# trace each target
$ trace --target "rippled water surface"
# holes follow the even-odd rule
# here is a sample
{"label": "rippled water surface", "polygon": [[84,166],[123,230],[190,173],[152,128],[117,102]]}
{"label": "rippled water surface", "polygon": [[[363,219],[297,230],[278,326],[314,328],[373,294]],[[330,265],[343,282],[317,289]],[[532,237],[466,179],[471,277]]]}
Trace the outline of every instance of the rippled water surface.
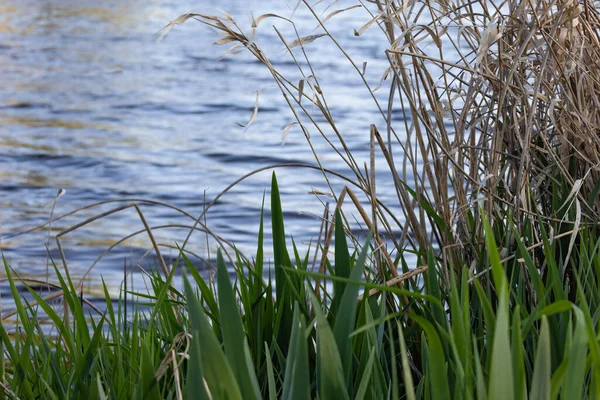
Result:
{"label": "rippled water surface", "polygon": [[[168,203],[195,215],[227,185],[254,169],[280,163],[316,163],[301,130],[293,128],[283,143],[281,128],[293,118],[266,68],[247,53],[220,59],[227,47],[211,45],[220,36],[194,20],[176,28],[159,43],[154,33],[184,12],[218,13],[210,1],[119,0],[101,2],[89,0],[10,0],[0,2],[0,209],[3,251],[13,268],[25,276],[43,277],[47,268],[46,243],[56,261],[60,260],[53,237],[61,231],[127,202],[112,203],[79,212],[35,233],[14,237],[10,236],[42,224],[50,218],[96,202],[136,198]],[[329,105],[348,144],[360,164],[368,160],[369,124],[382,122],[368,93],[361,84],[360,77],[326,37],[307,45],[317,75],[328,97]],[[250,254],[255,246],[263,194],[270,184],[269,170],[242,182],[222,198],[207,214],[207,223],[214,233],[235,243],[242,252]],[[320,173],[292,168],[277,170],[288,231],[299,242],[316,241],[319,230],[322,203],[309,193],[310,189],[328,190]],[[135,209],[123,210],[64,235],[65,254],[72,274],[79,278],[106,249],[117,240],[143,228]],[[387,63],[384,53],[385,43],[376,27],[358,39],[352,32],[370,19],[364,12],[352,10],[327,22],[330,29],[359,64],[368,60],[367,79],[375,87]],[[125,242],[100,261],[90,276],[90,287],[102,277],[117,286],[122,279],[124,266],[134,265],[149,248],[148,236],[140,235]],[[251,9],[256,16],[269,10],[289,16],[293,13],[286,2],[220,0],[219,8],[231,12],[243,28],[249,28]],[[299,74],[273,29],[274,20],[262,22],[256,39],[278,69],[293,76]],[[158,227],[170,224],[189,225],[191,221],[165,206],[142,205],[142,210],[150,225]],[[311,132],[313,144],[325,167],[342,171],[345,167],[316,132]],[[172,227],[155,230],[159,242],[170,245],[183,241],[188,230]],[[300,8],[295,17],[302,35],[314,34],[316,23],[307,10]],[[206,236],[194,233],[188,249],[206,258],[207,254]],[[237,125],[246,123],[254,110],[255,90],[261,90],[259,114],[254,124],[246,131]],[[284,24],[276,22],[290,43],[294,38],[292,31]],[[384,199],[394,197],[392,189],[380,184],[379,190]],[[53,207],[53,200],[61,187],[67,191]],[[168,259],[178,253],[164,246],[163,252]],[[141,265],[156,263],[151,254]],[[217,245],[210,240],[211,257]],[[344,185],[334,178],[337,191]],[[341,1],[335,8],[348,6]]]}

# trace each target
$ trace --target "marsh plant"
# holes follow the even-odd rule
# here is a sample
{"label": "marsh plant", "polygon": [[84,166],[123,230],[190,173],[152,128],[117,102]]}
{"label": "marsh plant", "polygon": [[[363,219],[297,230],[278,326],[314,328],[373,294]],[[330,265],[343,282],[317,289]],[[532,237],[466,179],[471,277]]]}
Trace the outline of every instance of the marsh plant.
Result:
{"label": "marsh plant", "polygon": [[[596,4],[587,1],[473,2],[451,1],[434,2],[375,0],[342,7],[335,2],[298,3],[314,17],[318,31],[302,36],[292,18],[273,14],[257,15],[247,33],[228,15],[185,14],[164,28],[161,37],[177,25],[194,19],[218,31],[229,55],[246,50],[266,67],[296,120],[287,127],[302,131],[316,158],[310,167],[321,171],[336,206],[324,210],[323,233],[313,251],[302,255],[286,235],[275,177],[271,189],[272,261],[264,258],[262,222],[253,259],[232,251],[225,257],[219,252],[216,283],[202,279],[181,246],[180,263],[169,269],[153,241],[163,272],[151,275],[152,289],[133,316],[114,308],[109,297],[102,318],[85,318],[76,285],[61,279],[61,292],[73,318],[62,318],[32,290],[38,306],[23,304],[13,283],[22,335],[1,331],[6,352],[3,375],[5,395],[18,397],[181,398],[401,398],[514,399],[597,398],[600,394],[600,346],[598,342],[599,268],[600,158],[600,19]],[[339,129],[309,54],[314,41],[331,41],[364,85],[364,92],[382,116],[369,129],[370,160],[357,160]],[[379,85],[366,79],[365,64],[353,60],[328,29],[342,12],[364,10],[364,25],[355,29],[357,37],[378,29],[387,42],[387,67],[379,90],[389,91],[384,97],[374,91]],[[290,38],[274,27],[299,76],[289,77],[276,69],[254,35],[272,19],[289,25]],[[329,169],[314,146],[312,134],[320,135],[349,169],[347,175]],[[376,160],[383,160],[397,199],[386,203],[377,196]],[[57,336],[49,337],[38,327],[36,314],[41,307],[57,327]],[[358,218],[371,234],[366,238],[354,237],[347,221]],[[178,271],[186,270],[182,292],[170,283]],[[332,178],[347,182],[342,191],[335,192]],[[236,270],[233,285],[225,260]]]}

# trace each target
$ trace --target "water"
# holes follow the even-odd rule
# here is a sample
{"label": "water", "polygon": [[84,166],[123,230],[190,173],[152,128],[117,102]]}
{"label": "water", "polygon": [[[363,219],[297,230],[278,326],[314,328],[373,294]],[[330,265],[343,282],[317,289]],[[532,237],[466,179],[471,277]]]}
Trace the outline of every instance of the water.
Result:
{"label": "water", "polygon": [[[57,216],[97,202],[128,199],[147,199],[170,204],[197,216],[210,201],[234,180],[255,169],[279,163],[315,164],[311,149],[296,126],[283,142],[281,128],[294,120],[267,69],[246,52],[219,60],[227,47],[211,45],[220,36],[194,20],[175,28],[160,44],[154,34],[178,15],[191,11],[218,14],[209,0],[117,0],[98,2],[90,0],[7,0],[0,5],[0,217],[3,252],[13,268],[23,276],[43,280],[48,269],[46,243],[54,260],[61,262],[53,237],[63,230],[127,202],[116,202],[84,210],[54,223],[52,228],[21,236],[11,236],[47,222],[51,213]],[[321,38],[306,46],[341,132],[360,165],[368,159],[369,123],[376,123],[384,130],[382,120],[356,72],[327,38]],[[255,248],[263,196],[270,186],[270,169],[242,182],[221,198],[205,217],[212,232],[236,244],[241,251],[250,256]],[[305,250],[307,242],[317,240],[323,205],[309,190],[329,191],[320,173],[305,169],[289,168],[277,170],[288,231]],[[131,207],[68,233],[62,240],[71,275],[80,279],[96,259],[117,240],[143,228],[139,216]],[[352,33],[370,19],[362,10],[339,14],[327,25],[359,65],[368,60],[367,79],[374,88],[387,64],[384,53],[386,44],[376,26],[358,39]],[[138,263],[145,267],[156,265],[147,236],[143,234],[124,242],[101,260],[87,277],[87,288],[94,292],[102,276],[115,290],[121,282],[124,268]],[[300,77],[271,26],[276,23],[290,43],[294,38],[287,24],[271,19],[262,22],[257,40],[283,74]],[[284,2],[223,0],[218,7],[231,13],[245,29],[250,26],[250,13],[276,12],[289,17],[292,9]],[[145,204],[141,209],[151,226],[189,225],[192,221],[168,207]],[[313,128],[311,140],[325,167],[344,172],[348,170]],[[217,243],[196,232],[187,248],[203,258],[214,257]],[[169,227],[155,230],[158,242],[173,246],[184,241],[188,229]],[[302,6],[295,16],[301,35],[315,34],[316,22]],[[245,131],[237,125],[246,123],[254,110],[255,90],[261,90],[259,114],[254,124]],[[392,185],[379,184],[380,195],[391,202],[395,195]],[[167,261],[177,255],[176,249],[161,248]],[[339,191],[345,182],[333,178],[334,190]],[[54,205],[53,200],[61,187],[67,191]],[[191,257],[201,270],[207,269],[204,261]],[[334,9],[350,6],[341,1]]]}

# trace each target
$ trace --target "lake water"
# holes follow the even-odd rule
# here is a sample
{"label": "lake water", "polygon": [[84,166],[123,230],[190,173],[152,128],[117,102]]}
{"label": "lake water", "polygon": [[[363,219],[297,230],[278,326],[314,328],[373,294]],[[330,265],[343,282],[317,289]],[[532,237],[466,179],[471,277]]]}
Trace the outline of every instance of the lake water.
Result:
{"label": "lake water", "polygon": [[[172,19],[191,11],[218,15],[212,1],[182,0],[7,0],[0,2],[0,198],[1,248],[13,268],[21,275],[43,280],[47,269],[46,242],[55,261],[60,262],[53,236],[65,229],[126,202],[117,202],[84,210],[54,223],[52,229],[18,236],[13,235],[47,222],[52,211],[54,217],[103,200],[146,199],[171,204],[195,216],[225,187],[251,170],[279,163],[316,163],[305,138],[296,126],[283,142],[281,128],[294,120],[266,68],[246,53],[220,59],[227,47],[211,45],[220,38],[216,32],[193,20],[175,28],[159,43],[154,35]],[[376,123],[384,131],[382,120],[355,70],[325,36],[306,46],[340,130],[360,165],[368,160],[369,124]],[[234,187],[206,215],[208,226],[218,235],[236,244],[243,253],[250,256],[255,248],[263,196],[269,189],[271,171],[264,171]],[[277,169],[288,233],[304,248],[318,237],[323,206],[315,196],[307,193],[313,189],[329,191],[320,173],[304,169]],[[71,275],[79,278],[112,243],[144,227],[134,209],[127,209],[66,234],[63,241]],[[386,43],[376,25],[360,38],[352,33],[370,19],[364,11],[352,10],[330,19],[328,27],[359,65],[368,60],[366,78],[376,87],[387,62],[384,52]],[[96,289],[101,276],[117,289],[123,277],[123,267],[135,265],[150,247],[147,235],[138,235],[104,256],[89,276],[87,288]],[[271,26],[276,23],[290,43],[295,37],[287,24],[267,19],[259,27],[257,40],[278,69],[292,77],[299,74]],[[251,25],[250,13],[274,12],[290,17],[294,2],[221,0],[218,7],[231,13],[245,30]],[[150,226],[191,225],[191,221],[172,209],[155,205],[141,205]],[[315,130],[310,138],[325,167],[347,173],[344,165]],[[216,243],[198,232],[192,236],[188,249],[205,258],[215,255]],[[158,242],[170,245],[183,242],[188,231],[179,227],[155,229]],[[294,15],[302,36],[314,34],[317,23],[302,6]],[[237,124],[245,124],[253,112],[256,89],[261,91],[257,120],[246,131]],[[379,196],[391,203],[395,197],[392,185],[378,184]],[[164,258],[176,257],[177,251],[163,247]],[[157,263],[151,253],[140,264],[146,266]],[[66,190],[53,209],[53,200],[61,188]],[[343,187],[343,181],[332,179],[336,191]],[[202,261],[191,257],[200,269],[206,268]],[[353,4],[340,1],[334,10]]]}

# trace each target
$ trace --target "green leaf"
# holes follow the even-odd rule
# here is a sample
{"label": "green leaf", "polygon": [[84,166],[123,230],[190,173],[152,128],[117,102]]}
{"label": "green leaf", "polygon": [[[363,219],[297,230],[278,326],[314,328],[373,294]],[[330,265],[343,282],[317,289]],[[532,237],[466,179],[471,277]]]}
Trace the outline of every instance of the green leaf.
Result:
{"label": "green leaf", "polygon": [[410,368],[407,351],[406,344],[402,327],[400,322],[397,320],[397,325],[398,329],[400,346],[402,367],[402,371],[404,382],[406,396],[407,400],[416,400],[414,389],[414,385]]}
{"label": "green leaf", "polygon": [[544,316],[549,316],[571,310],[573,308],[573,304],[567,300],[558,300],[549,305],[545,307],[541,310],[541,314],[546,315]]}
{"label": "green leaf", "polygon": [[[340,210],[336,208],[335,219],[335,262],[334,267],[335,276],[345,278],[350,278],[350,256],[347,244],[342,217]],[[334,298],[332,304],[332,308],[334,315],[337,315],[338,305],[342,297],[346,285],[345,282],[334,281],[333,285],[334,289]]]}
{"label": "green leaf", "polygon": [[[440,285],[441,284],[441,280],[438,274],[437,267],[435,261],[433,250],[429,249],[427,252],[427,260],[428,268],[424,275],[427,283],[427,293],[437,299],[441,304],[442,298],[442,293]],[[438,308],[434,308],[432,311],[435,321],[440,327],[446,328],[447,322],[445,310]]]}
{"label": "green leaf", "polygon": [[551,379],[552,381],[551,369],[550,332],[547,317],[542,316],[540,336],[538,342],[532,380],[531,382],[530,399],[537,399],[542,400],[551,399]]}
{"label": "green leaf", "polygon": [[237,380],[240,389],[246,398],[261,399],[260,391],[256,377],[256,373],[252,364],[248,369],[245,356],[246,337],[227,268],[220,249],[217,254],[218,297],[221,320],[221,329],[226,356]]}
{"label": "green leaf", "polygon": [[204,280],[200,275],[198,271],[185,254],[181,251],[181,255],[193,278],[200,290],[201,296],[202,294],[202,299],[206,304],[214,320],[221,320],[218,305],[212,290],[208,286]]}
{"label": "green leaf", "polygon": [[372,348],[366,366],[362,375],[357,393],[354,400],[363,400],[367,392],[371,378],[371,373],[375,357],[375,348]]}
{"label": "green leaf", "polygon": [[277,326],[276,330],[278,343],[281,349],[287,349],[289,345],[289,341],[292,323],[290,319],[292,315],[292,304],[289,285],[286,272],[284,268],[292,266],[289,254],[287,250],[286,244],[283,214],[277,180],[274,172],[272,176],[271,201],[272,235],[274,255],[274,263],[273,267],[275,272],[276,292]]}
{"label": "green leaf", "polygon": [[483,370],[481,366],[481,360],[479,352],[477,347],[477,343],[473,341],[474,355],[475,368],[476,380],[476,386],[477,400],[487,400],[487,394],[485,380]]}
{"label": "green leaf", "polygon": [[562,391],[563,398],[569,398],[578,399],[582,398],[582,390],[586,376],[586,363],[588,350],[587,335],[585,324],[585,319],[582,311],[578,307],[573,307],[573,311],[575,315],[575,324],[572,337],[571,346],[566,351],[568,361],[566,375],[564,385]]}
{"label": "green leaf", "polygon": [[519,249],[519,256],[523,259],[528,272],[528,275],[533,286],[536,294],[539,298],[543,299],[545,295],[546,289],[544,284],[540,276],[538,269],[526,248],[524,243],[514,224],[511,224],[512,232]]}
{"label": "green leaf", "polygon": [[311,290],[310,294],[317,321],[317,345],[318,369],[320,373],[318,385],[319,397],[322,399],[349,399],[345,383],[342,363],[333,333],[322,311],[318,300]]}
{"label": "green leaf", "polygon": [[491,303],[480,282],[477,279],[473,281],[477,294],[479,301],[479,305],[482,310],[485,322],[486,330],[486,341],[489,343],[493,343],[493,340],[496,323],[496,317],[493,310]]}
{"label": "green leaf", "polygon": [[89,383],[90,371],[98,352],[103,330],[104,315],[103,315],[97,327],[95,327],[93,336],[84,352],[82,359],[77,363],[73,377],[72,382],[75,383],[75,389],[72,396],[77,399],[80,390],[86,390],[80,386],[86,383]]}
{"label": "green leaf", "polygon": [[517,305],[513,314],[512,339],[512,355],[513,375],[513,379],[515,387],[515,398],[519,400],[525,400],[527,397],[526,370],[525,372],[523,344],[521,325],[520,306]]}
{"label": "green leaf", "polygon": [[137,398],[141,400],[160,400],[161,398],[158,389],[158,383],[155,377],[155,369],[153,365],[153,361],[146,340],[142,340],[141,345],[140,372],[140,377],[136,391],[137,397],[135,394],[133,398]]}
{"label": "green leaf", "polygon": [[280,266],[291,267],[291,262],[286,245],[284,224],[283,215],[277,180],[274,172],[272,178],[271,201],[272,234],[273,238],[274,264],[276,278],[276,289],[277,299],[279,300],[283,299],[283,291],[285,284],[285,279],[283,276],[283,271],[279,270]]}
{"label": "green leaf", "polygon": [[241,393],[232,370],[211,327],[208,322],[199,301],[194,292],[186,276],[187,275],[183,275],[184,285],[193,337],[197,337],[200,343],[200,353],[202,360],[202,367],[205,379],[212,398],[242,399]]}
{"label": "green leaf", "polygon": [[264,253],[263,243],[264,235],[264,211],[265,197],[263,193],[260,223],[258,235],[256,256],[254,265],[255,271],[255,280],[254,291],[253,295],[256,299],[259,296],[262,289],[262,279],[263,273]]}
{"label": "green leaf", "polygon": [[[351,377],[352,355],[352,340],[350,336],[354,330],[356,318],[357,300],[359,288],[359,284],[347,283],[343,295],[339,304],[339,314],[340,318],[336,318],[333,332],[337,345],[341,359],[344,371],[344,375],[348,381]],[[370,236],[369,235],[350,274],[349,280],[360,283],[365,266],[367,255],[369,250]]]}
{"label": "green leaf", "polygon": [[501,291],[500,296],[493,343],[492,344],[492,352],[490,366],[490,372],[488,394],[489,400],[509,400],[514,399],[515,391],[514,392],[513,371],[511,356],[511,349],[509,337],[509,327],[508,308],[507,291]]}
{"label": "green leaf", "polygon": [[451,238],[453,236],[451,231],[448,227],[444,218],[439,215],[423,195],[419,196],[407,183],[401,181],[404,187],[410,194],[414,200],[418,202],[419,206],[423,208],[429,217],[432,218],[436,225],[445,233]]}
{"label": "green leaf", "polygon": [[309,373],[308,354],[305,333],[305,326],[300,317],[298,304],[296,303],[294,307],[294,311],[292,319],[293,324],[290,341],[290,348],[287,356],[282,399],[310,399],[310,380],[308,374]]}
{"label": "green leaf", "polygon": [[448,382],[448,377],[446,371],[446,356],[441,342],[439,336],[434,327],[431,323],[422,317],[415,315],[410,315],[410,317],[422,327],[426,335],[429,352],[429,358],[428,362],[429,366],[430,381],[431,387],[431,393],[434,393],[436,399],[450,399],[451,395]]}
{"label": "green leaf", "polygon": [[[506,276],[501,262],[500,257],[495,240],[495,237],[492,229],[485,215],[482,218],[484,228],[486,245],[491,265],[493,278],[496,289],[500,296],[502,292],[508,292],[508,286]],[[508,297],[504,300],[508,301]],[[482,214],[483,216],[483,210],[481,210]]]}
{"label": "green leaf", "polygon": [[267,365],[267,378],[268,382],[269,400],[277,400],[277,391],[276,387],[274,374],[273,365],[271,357],[271,353],[267,342],[265,342],[265,357]]}
{"label": "green leaf", "polygon": [[204,375],[202,365],[202,358],[201,351],[200,336],[196,331],[192,331],[192,336],[189,353],[188,352],[189,357],[185,393],[185,398],[188,400],[208,400],[209,398],[206,392],[204,384]]}
{"label": "green leaf", "polygon": [[99,395],[98,398],[101,400],[108,400],[108,396],[106,394],[102,385],[102,381],[99,373],[96,374],[96,379],[97,391]]}

